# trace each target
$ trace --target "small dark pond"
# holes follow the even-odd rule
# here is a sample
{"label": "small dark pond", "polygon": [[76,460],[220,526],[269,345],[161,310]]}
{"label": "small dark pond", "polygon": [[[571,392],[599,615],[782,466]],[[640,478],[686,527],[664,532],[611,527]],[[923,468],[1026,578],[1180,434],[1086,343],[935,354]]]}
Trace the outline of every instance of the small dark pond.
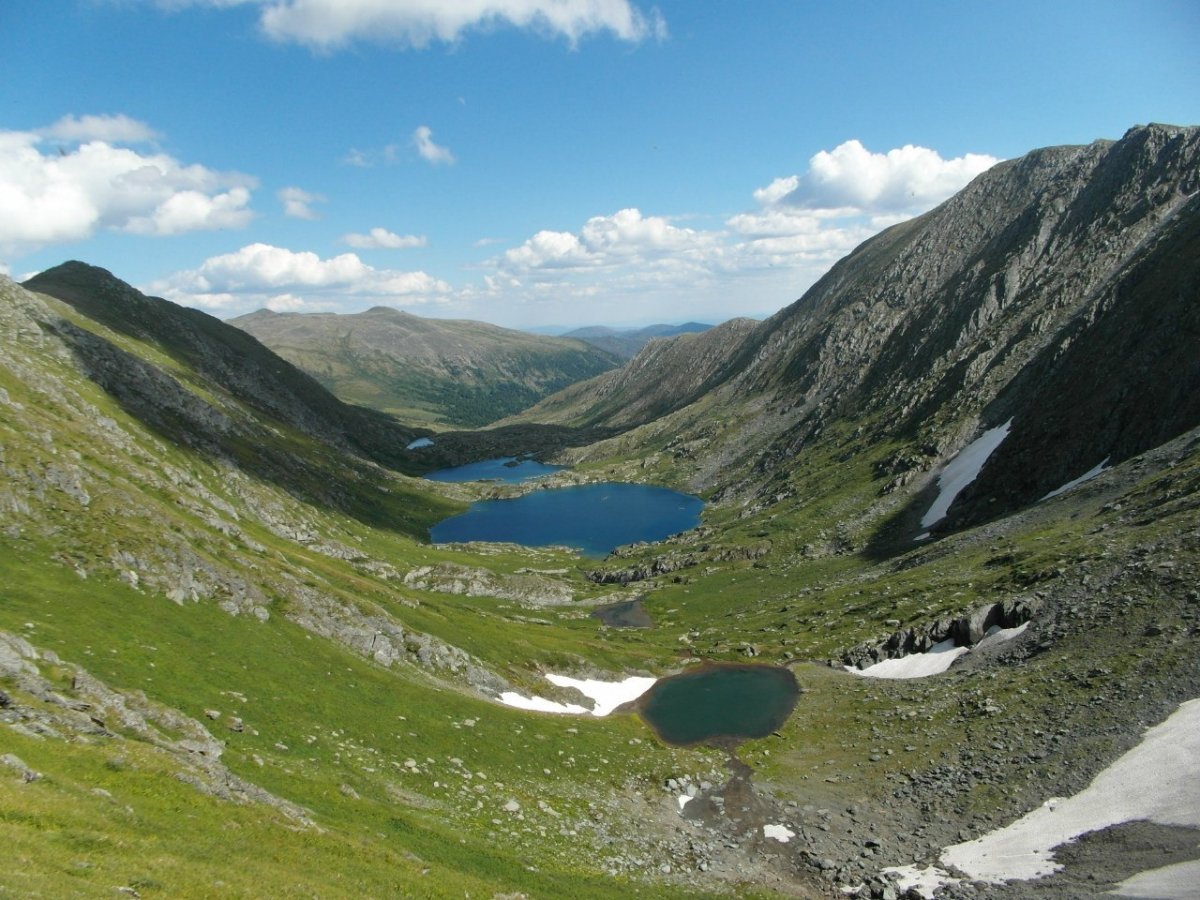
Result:
{"label": "small dark pond", "polygon": [[546,464],[527,458],[502,457],[435,471],[425,475],[427,479],[444,482],[497,481],[511,483],[517,483],[558,471],[565,467]]}
{"label": "small dark pond", "polygon": [[637,701],[638,712],[664,742],[674,746],[685,746],[697,744],[727,745],[744,739],[765,737],[780,728],[794,709],[800,690],[793,674],[788,668],[764,665],[707,664],[702,667],[660,680]]}
{"label": "small dark pond", "polygon": [[599,607],[591,613],[592,617],[600,620],[605,626],[621,628],[651,628],[654,624],[649,614],[645,609],[641,600],[629,600]]}
{"label": "small dark pond", "polygon": [[480,541],[510,542],[528,546],[570,546],[588,556],[602,557],[618,546],[643,541],[657,541],[676,533],[696,527],[704,504],[699,498],[661,487],[622,483],[602,483],[538,491],[516,498],[475,502],[467,512],[442,521],[429,529],[433,543]]}

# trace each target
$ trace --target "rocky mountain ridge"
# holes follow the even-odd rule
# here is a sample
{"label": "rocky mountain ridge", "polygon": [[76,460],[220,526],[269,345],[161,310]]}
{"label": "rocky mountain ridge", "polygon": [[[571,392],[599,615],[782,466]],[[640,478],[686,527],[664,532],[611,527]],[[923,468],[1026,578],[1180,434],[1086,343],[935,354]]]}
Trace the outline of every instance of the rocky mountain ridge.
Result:
{"label": "rocky mountain ridge", "polygon": [[[906,445],[888,465],[898,478],[924,480],[977,434],[1013,419],[1013,434],[987,462],[977,482],[957,499],[941,529],[1012,512],[1104,461],[1118,463],[1200,423],[1194,389],[1197,379],[1196,230],[1200,221],[1200,129],[1152,125],[1131,129],[1121,140],[1040,150],[993,167],[941,207],[871,238],[832,268],[803,298],[719,349],[720,357],[688,374],[665,357],[638,373],[637,360],[596,386],[622,380],[626,397],[650,396],[665,381],[683,401],[674,415],[622,440],[624,445],[654,446],[668,430],[693,448],[692,487],[744,496],[778,494],[794,457],[835,421],[857,421],[876,440],[900,440]],[[630,427],[650,420],[590,405],[592,391],[551,397],[522,417],[528,420],[577,421]],[[738,421],[714,439],[713,410]],[[916,533],[915,518],[901,530],[907,539]],[[1178,378],[1161,379],[1164,366]]]}

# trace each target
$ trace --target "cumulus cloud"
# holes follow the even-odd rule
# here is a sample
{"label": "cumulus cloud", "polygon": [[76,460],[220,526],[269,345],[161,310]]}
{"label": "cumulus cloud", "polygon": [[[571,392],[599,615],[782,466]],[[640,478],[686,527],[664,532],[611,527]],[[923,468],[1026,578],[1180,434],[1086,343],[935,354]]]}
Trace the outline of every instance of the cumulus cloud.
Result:
{"label": "cumulus cloud", "polygon": [[285,215],[290,217],[311,220],[320,218],[312,207],[314,203],[326,202],[326,198],[322,195],[308,192],[298,187],[285,187],[277,192],[277,197],[283,205]]}
{"label": "cumulus cloud", "polygon": [[120,117],[90,117],[71,119],[66,127],[52,126],[44,132],[0,132],[0,250],[17,254],[55,243],[84,239],[102,229],[147,235],[171,235],[189,231],[240,228],[254,217],[249,204],[256,179],[238,173],[218,172],[200,165],[186,165],[163,153],[145,153],[104,140],[89,139],[75,147],[43,150],[49,132],[85,134],[108,128],[111,135],[123,131],[127,138],[142,133]]}
{"label": "cumulus cloud", "polygon": [[353,233],[345,235],[339,240],[357,249],[403,249],[426,246],[427,240],[425,236],[411,235],[398,235],[382,227],[373,227],[367,234]]}
{"label": "cumulus cloud", "polygon": [[72,115],[65,116],[50,126],[37,130],[40,136],[58,141],[69,142],[100,141],[111,143],[143,143],[158,139],[158,133],[144,123],[121,114],[117,115],[86,115],[79,117]]}
{"label": "cumulus cloud", "polygon": [[684,303],[698,315],[705,306],[730,313],[740,308],[751,314],[773,309],[799,296],[840,258],[884,228],[923,212],[963,187],[972,178],[999,160],[975,153],[947,160],[932,150],[910,146],[884,153],[870,153],[857,141],[849,141],[831,150],[816,153],[803,173],[783,176],[752,192],[756,207],[726,218],[723,228],[704,230],[682,227],[667,217],[645,215],[635,207],[588,219],[578,232],[543,230],[492,260],[481,293],[494,297],[521,298],[523,302],[562,300],[629,309],[633,296],[648,309],[656,302],[671,310]]}
{"label": "cumulus cloud", "polygon": [[452,291],[448,284],[425,273],[377,269],[366,264],[353,252],[325,259],[309,251],[297,251],[262,243],[253,243],[233,252],[208,258],[197,268],[179,272],[145,286],[146,290],[187,305],[234,310],[248,310],[274,303],[282,309],[331,308],[346,298],[398,305],[415,305],[445,298]]}
{"label": "cumulus cloud", "polygon": [[927,209],[951,196],[977,175],[999,162],[998,158],[981,154],[970,154],[947,160],[931,149],[908,145],[882,153],[869,152],[859,140],[849,140],[830,151],[820,151],[811,158],[806,174],[776,180],[754,194],[759,203],[771,204],[780,203],[807,209],[849,209],[866,213],[898,213]]}
{"label": "cumulus cloud", "polygon": [[434,165],[441,164],[451,164],[455,163],[455,157],[449,149],[434,142],[432,138],[432,131],[428,126],[422,125],[414,130],[412,141],[422,158]]}
{"label": "cumulus cloud", "polygon": [[627,208],[607,216],[596,216],[588,219],[578,234],[546,230],[538,232],[518,247],[508,250],[502,259],[508,268],[523,270],[566,268],[589,268],[638,263],[648,265],[671,254],[694,255],[714,246],[715,235],[673,225],[665,217],[645,216],[636,208]]}
{"label": "cumulus cloud", "polygon": [[[363,40],[419,49],[433,42],[455,42],[466,32],[503,26],[527,30],[547,37],[566,39],[572,46],[585,37],[604,32],[626,42],[666,37],[666,23],[656,9],[645,13],[626,0],[462,0],[452,3],[434,0],[248,0],[261,6],[260,26],[267,35],[279,41],[300,43],[325,51]],[[205,0],[212,5],[229,5],[229,0]]]}
{"label": "cumulus cloud", "polygon": [[780,177],[752,193],[760,208],[729,217],[725,224],[746,239],[738,254],[738,258],[771,260],[770,265],[782,264],[781,249],[796,248],[800,258],[810,259],[814,253],[840,256],[874,233],[925,211],[951,196],[979,174],[1000,160],[989,155],[969,154],[946,161],[935,150],[909,145],[882,153],[871,153],[857,140],[847,141],[830,151],[822,150],[811,157],[805,173]]}

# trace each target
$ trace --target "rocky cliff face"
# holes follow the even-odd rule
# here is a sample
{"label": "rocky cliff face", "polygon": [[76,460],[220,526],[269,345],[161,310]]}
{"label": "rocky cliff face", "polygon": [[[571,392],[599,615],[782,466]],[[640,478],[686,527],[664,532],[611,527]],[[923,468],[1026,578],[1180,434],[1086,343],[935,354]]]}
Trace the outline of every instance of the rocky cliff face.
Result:
{"label": "rocky cliff face", "polygon": [[[682,400],[705,399],[664,427],[686,435],[707,435],[712,411],[741,411],[739,425],[700,453],[693,484],[743,495],[775,490],[772,482],[833,422],[851,423],[872,441],[901,441],[912,450],[896,468],[907,482],[947,461],[979,432],[1013,419],[1011,435],[987,463],[976,484],[957,499],[942,528],[979,521],[1026,505],[1105,460],[1115,464],[1200,424],[1197,313],[1197,230],[1200,226],[1200,129],[1153,125],[1131,129],[1120,141],[1044,149],[994,167],[945,204],[866,242],[837,265],[798,301],[723,349],[701,392],[669,391]],[[592,422],[639,425],[637,391],[627,391],[622,404],[592,406]],[[655,376],[640,381],[676,386],[694,354],[654,358]],[[596,391],[639,377],[637,359]],[[558,397],[539,408],[554,410]],[[649,405],[660,415],[670,407]]]}

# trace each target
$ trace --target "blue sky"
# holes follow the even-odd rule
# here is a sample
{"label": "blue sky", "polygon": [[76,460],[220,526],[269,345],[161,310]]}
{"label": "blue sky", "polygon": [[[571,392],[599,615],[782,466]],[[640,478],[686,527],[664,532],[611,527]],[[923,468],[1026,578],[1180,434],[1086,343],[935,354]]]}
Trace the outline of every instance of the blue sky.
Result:
{"label": "blue sky", "polygon": [[18,279],[72,257],[100,265],[143,289],[227,318],[265,306],[281,311],[356,311],[382,303],[429,316],[479,319],[522,328],[599,324],[628,325],[766,315],[798,298],[834,261],[877,230],[934,206],[994,162],[1042,146],[1114,138],[1139,122],[1200,123],[1200,6],[1192,2],[890,2],[539,0],[5,0],[0,6],[4,61],[0,90],[0,270]]}

